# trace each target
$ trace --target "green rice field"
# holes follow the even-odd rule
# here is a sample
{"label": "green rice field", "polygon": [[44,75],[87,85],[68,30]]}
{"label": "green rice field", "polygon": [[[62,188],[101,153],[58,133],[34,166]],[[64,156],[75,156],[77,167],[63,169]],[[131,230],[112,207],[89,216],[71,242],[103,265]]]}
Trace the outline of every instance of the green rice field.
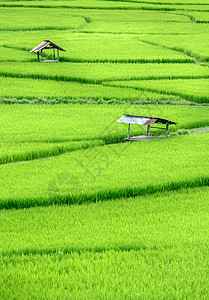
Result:
{"label": "green rice field", "polygon": [[[0,0],[0,195],[0,300],[16,299],[200,299],[209,299],[208,269],[209,251],[208,227],[209,223],[209,149],[209,0],[81,0],[67,1]],[[128,124],[115,122],[124,114],[154,117],[173,121],[177,124],[170,125],[168,137],[141,141],[125,142],[128,132]],[[60,51],[60,62],[38,62],[37,54],[28,52],[44,40],[49,40],[67,51]],[[147,127],[131,124],[130,136],[146,135]],[[43,50],[43,60],[53,60],[53,53],[49,50]]]}
{"label": "green rice field", "polygon": [[120,298],[143,298],[156,299],[160,297],[175,298],[199,298],[204,299],[207,294],[207,260],[208,252],[207,233],[208,221],[206,213],[208,209],[208,187],[161,193],[149,196],[122,199],[118,201],[112,200],[107,202],[77,206],[64,206],[38,207],[25,210],[9,210],[1,212],[2,225],[5,228],[2,233],[2,258],[1,294],[2,298],[27,298],[31,297],[35,299],[42,298],[105,298],[111,299],[115,295]]}

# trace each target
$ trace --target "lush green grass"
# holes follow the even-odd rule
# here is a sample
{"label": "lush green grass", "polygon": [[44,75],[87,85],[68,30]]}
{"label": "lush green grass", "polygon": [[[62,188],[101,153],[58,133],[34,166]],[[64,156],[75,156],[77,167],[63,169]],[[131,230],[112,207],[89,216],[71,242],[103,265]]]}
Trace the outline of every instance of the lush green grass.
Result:
{"label": "lush green grass", "polygon": [[[82,10],[69,10],[71,9],[67,10],[72,14],[78,15],[78,11],[83,16],[88,17],[90,21],[107,21],[128,22],[153,22],[154,19],[156,23],[157,22],[166,22],[170,21],[175,22],[189,22],[190,20],[188,16],[184,15],[180,15],[179,13],[173,12],[152,11],[146,10],[127,10],[125,13],[125,18],[121,18],[121,11],[119,10],[97,10],[93,9],[93,10],[88,9]],[[205,14],[207,13],[202,13]]]}
{"label": "lush green grass", "polygon": [[[113,3],[117,3],[117,1],[119,5],[120,3],[133,4],[137,4],[142,5],[140,9],[162,11],[162,10],[167,11],[175,12],[179,10],[183,10],[196,11],[208,11],[208,7],[209,3],[208,0],[204,1],[194,1],[196,0],[191,1],[187,1],[181,0],[177,1],[173,0],[171,1],[165,0],[161,1],[157,0],[152,1],[152,0],[147,1],[145,0],[139,1],[141,0],[104,0]],[[134,9],[134,6],[132,6],[132,9]]]}
{"label": "lush green grass", "polygon": [[[193,22],[208,22],[209,0],[104,1],[94,0],[70,1],[0,1],[0,103],[68,103],[64,105],[0,105],[1,124],[0,137],[0,261],[1,265],[0,286],[0,299],[155,299],[206,299],[208,291],[207,274],[208,251],[207,244],[208,212],[208,134],[180,136],[134,143],[121,143],[127,135],[127,124],[115,123],[124,113],[159,117],[178,122],[177,126],[170,126],[169,133],[178,129],[190,129],[209,126],[208,106],[192,106],[132,105],[142,103],[192,103],[182,98],[200,102],[208,101],[208,24],[197,24]],[[28,51],[47,38],[68,51],[60,54],[61,63],[53,64],[37,63],[37,56]],[[131,135],[145,134],[147,127],[131,125]],[[91,105],[68,104],[79,103],[95,103]],[[45,53],[44,58],[52,57]]]}
{"label": "lush green grass", "polygon": [[175,191],[130,199],[124,199],[88,205],[65,207],[34,208],[26,210],[17,210],[1,211],[1,275],[0,279],[1,285],[0,298],[5,299],[22,298],[26,299],[30,297],[34,299],[55,298],[91,299],[136,298],[156,299],[163,298],[191,298],[204,299],[207,294],[207,275],[208,247],[207,243],[208,213],[208,187],[188,190]]}
{"label": "lush green grass", "polygon": [[134,103],[134,100],[138,100],[142,99],[149,100],[154,103],[158,100],[174,99],[170,96],[166,97],[157,93],[154,94],[149,92],[140,92],[133,89],[132,90],[124,88],[118,87],[110,87],[97,84],[83,84],[75,82],[71,82],[48,80],[39,80],[16,78],[1,77],[1,83],[0,96],[5,97],[15,97],[21,99],[27,98],[28,99],[32,99],[40,97],[55,98],[62,98],[66,99],[73,98],[89,98],[110,100],[111,99],[116,99],[125,101],[129,100]]}
{"label": "lush green grass", "polygon": [[195,57],[204,61],[209,61],[208,50],[207,52],[208,46],[208,33],[207,35],[201,34],[197,35],[187,35],[165,36],[156,36],[148,37],[144,38],[144,40],[163,46],[182,52],[189,54],[187,55],[195,56]]}
{"label": "lush green grass", "polygon": [[[17,77],[17,79],[2,78],[1,97],[27,98],[31,99],[37,97],[58,98],[89,98],[109,100],[113,99],[122,100],[157,102],[179,100],[179,94],[178,89],[167,96],[164,92],[155,94],[150,92],[140,92],[133,89],[88,85],[88,83],[100,84],[104,81],[113,80],[155,79],[170,78],[193,78],[208,76],[208,68],[201,68],[195,64],[187,65],[185,63],[194,62],[198,58],[207,60],[207,48],[206,35],[199,36],[207,29],[207,24],[195,24],[187,22],[189,17],[184,14],[172,12],[157,12],[141,10],[128,10],[124,19],[120,16],[125,12],[120,10],[78,9],[49,9],[48,17],[44,19],[44,9],[34,8],[2,8],[2,29],[12,29],[16,30],[25,29],[37,29],[35,23],[43,30],[31,31],[32,39],[28,40],[28,32],[21,31],[15,32],[2,30],[0,43],[1,54],[0,58],[3,62],[0,67],[1,75],[8,77]],[[38,64],[36,55],[27,52],[47,37],[67,50],[66,54],[61,52],[61,60],[67,62],[64,64]],[[57,23],[62,16],[64,22],[60,25],[63,29],[72,28],[77,32],[83,21],[87,25],[85,29],[93,32],[93,34],[73,32],[69,30],[44,30]],[[143,34],[143,36],[134,34],[94,34],[96,30],[101,30],[103,26],[109,31],[108,27],[114,32],[123,32],[121,31],[134,32],[131,28]],[[193,47],[198,47],[199,54],[185,47],[179,46],[180,42],[191,44],[191,36],[194,37],[195,42]],[[163,33],[164,29],[169,34],[175,32],[179,35],[164,35],[150,36],[150,33]],[[23,24],[18,21],[23,14],[30,19],[31,25],[27,21]],[[116,3],[105,1],[105,5],[131,5],[135,3]],[[87,1],[75,1],[67,4],[72,5],[79,4],[86,5]],[[182,86],[187,83],[186,90],[190,90],[190,81],[179,81]],[[80,84],[68,83],[58,83],[61,81],[76,81]],[[84,62],[102,62],[102,64],[84,64]],[[33,79],[50,79],[58,81],[39,81]],[[12,63],[19,60],[20,64],[7,64],[8,59]],[[202,95],[200,101],[204,103],[207,99]],[[182,67],[173,63],[175,62],[184,63]],[[23,64],[32,60],[35,64]],[[49,1],[49,4],[59,4],[54,1]],[[150,88],[155,91],[155,82]],[[102,5],[102,1],[95,1],[98,5]],[[31,78],[26,80],[20,80],[21,77]],[[44,58],[51,58],[45,52]],[[143,65],[138,63],[149,63],[148,65]],[[72,62],[80,62],[83,64],[76,64]],[[160,63],[166,63],[164,68]],[[39,15],[40,22],[36,22]],[[14,18],[7,17],[12,14]],[[167,44],[171,40],[173,44]],[[168,63],[172,63],[169,68]],[[192,95],[192,99],[197,95]],[[155,65],[150,63],[159,63]],[[161,46],[162,37],[163,41]]]}
{"label": "lush green grass", "polygon": [[175,3],[170,3],[168,2],[164,4],[164,6],[162,2],[152,4],[154,3],[149,2],[145,3],[144,1],[139,2],[129,1],[111,1],[89,0],[78,0],[76,1],[22,1],[0,2],[0,6],[7,7],[34,7],[45,8],[43,7],[54,8],[58,7],[61,8],[69,8],[96,9],[113,10],[117,9],[126,10],[143,10],[166,11],[176,11],[180,10],[203,11],[208,11],[208,2],[206,3],[192,3],[194,5],[189,5],[189,3],[182,3],[182,6]]}
{"label": "lush green grass", "polygon": [[[57,251],[69,253],[79,251],[95,251],[100,248],[105,250],[117,248],[119,251],[121,245],[134,248],[141,240],[141,246],[153,247],[158,245],[165,246],[169,240],[173,246],[179,241],[183,242],[186,234],[186,228],[193,223],[191,219],[189,223],[189,216],[198,223],[191,226],[195,228],[202,218],[202,223],[206,225],[202,227],[203,235],[198,238],[206,239],[204,235],[207,231],[207,222],[206,215],[208,212],[208,187],[177,190],[132,198],[125,198],[90,204],[67,206],[56,206],[31,208],[26,210],[1,210],[0,213],[2,225],[1,230],[2,240],[0,252],[6,256],[26,254],[44,254],[56,253]],[[159,231],[157,236],[150,230],[153,230]],[[169,230],[176,231],[176,234],[170,234]],[[59,234],[61,230],[63,234]]]}
{"label": "lush green grass", "polygon": [[[133,196],[164,190],[172,190],[181,187],[200,186],[208,184],[208,134],[201,135],[181,136],[166,139],[149,141],[130,144],[125,144],[96,147],[87,150],[75,151],[69,154],[64,154],[58,157],[39,161],[31,161],[26,163],[22,163],[2,165],[0,179],[1,185],[1,193],[0,207],[3,208],[39,206],[49,205],[53,203],[67,204],[88,202],[128,196]],[[11,183],[11,173],[12,175],[12,186]]]}
{"label": "lush green grass", "polygon": [[47,10],[36,8],[31,9],[29,8],[1,8],[0,11],[1,24],[0,25],[0,30],[38,30],[43,29],[41,30],[54,29],[59,30],[66,29],[78,29],[84,27],[86,24],[86,20],[83,18],[78,16],[78,17],[73,16],[65,10],[53,9]]}
{"label": "lush green grass", "polygon": [[185,11],[181,11],[177,13],[185,15],[191,16],[189,17],[194,21],[192,22],[201,23],[208,23],[209,21],[209,12],[203,12],[191,11],[193,12],[189,11],[187,12]]}
{"label": "lush green grass", "polygon": [[[11,3],[7,2],[2,2],[1,5],[6,7],[10,6],[14,7],[18,6],[23,7],[36,7],[45,8],[43,7],[54,8],[58,7],[65,8],[79,8],[86,9],[90,8],[105,9],[121,9],[119,8],[129,9],[131,8],[136,9],[141,7],[141,5],[137,3],[125,3],[109,2],[97,0],[77,0],[75,1],[46,1],[48,2],[42,1],[11,1]],[[152,5],[149,6],[152,7]]]}
{"label": "lush green grass", "polygon": [[[137,36],[106,34],[95,34],[91,35],[83,33],[73,33],[70,31],[62,31],[48,30],[44,31],[33,31],[33,39],[28,41],[28,32],[11,32],[8,34],[3,32],[0,43],[2,45],[14,49],[12,56],[16,61],[19,54],[15,52],[16,49],[20,50],[21,49],[28,51],[45,39],[47,34],[48,39],[61,46],[66,50],[66,53],[61,52],[60,57],[62,61],[95,62],[120,62],[124,63],[145,62],[156,62],[160,63],[167,62],[195,62],[193,59],[181,53],[162,47],[152,45],[148,45],[140,40]],[[31,59],[37,60],[37,55],[34,53],[30,53]],[[201,25],[208,26],[205,24],[199,24]],[[45,55],[47,55],[45,50]]]}
{"label": "lush green grass", "polygon": [[20,50],[22,49],[17,49],[7,48],[0,46],[0,51],[1,55],[0,62],[3,61],[10,62],[28,62],[35,61],[34,57],[32,57],[30,53],[26,51]]}
{"label": "lush green grass", "polygon": [[[121,20],[121,10],[103,10],[87,9],[83,10],[75,9],[53,9],[27,8],[16,7],[10,8],[1,8],[0,13],[2,21],[1,26],[1,30],[29,30],[40,29],[44,30],[50,27],[56,29],[78,29],[86,25],[85,19],[89,23],[92,21],[101,21],[132,22],[148,22],[152,21],[159,22],[190,22],[190,18],[188,16],[174,13],[166,12],[143,11],[137,10],[130,10],[126,11],[125,20]],[[26,23],[19,22],[24,15]]]}
{"label": "lush green grass", "polygon": [[[35,142],[56,143],[99,139],[112,139],[118,137],[122,137],[126,134],[127,124],[117,124],[115,121],[125,113],[160,117],[177,122],[177,126],[173,125],[169,127],[171,131],[183,128],[189,129],[207,126],[209,125],[208,115],[209,111],[208,107],[201,107],[153,105],[105,105],[57,105],[53,106],[49,105],[0,105],[1,121],[1,126],[0,137],[1,143],[33,143]],[[133,126],[132,132],[141,134],[145,132],[146,128],[142,126]]]}
{"label": "lush green grass", "polygon": [[[0,107],[1,116],[0,149],[0,164],[11,162],[36,159],[73,151],[111,143],[122,142],[127,132],[127,124],[119,124],[115,122],[124,112],[133,114],[158,116],[170,119],[180,123],[170,128],[170,132],[183,128],[191,129],[209,125],[208,116],[208,108],[204,107],[152,106],[146,106],[110,105],[71,105],[66,105],[46,106],[2,105]],[[144,134],[147,129],[143,126],[132,126],[131,134]]]}
{"label": "lush green grass", "polygon": [[105,81],[122,80],[145,79],[182,78],[209,77],[209,68],[200,66],[193,64],[180,64],[182,63],[174,64],[153,64],[149,63],[145,64],[125,64],[97,63],[66,63],[64,62],[60,64],[38,64],[37,62],[29,63],[24,63],[24,69],[22,63],[6,62],[2,62],[0,65],[0,75],[10,77],[40,79],[53,79],[59,81],[77,81],[81,83],[101,83]]}
{"label": "lush green grass", "polygon": [[161,93],[177,95],[182,97],[191,101],[199,102],[200,103],[209,102],[208,91],[209,93],[209,79],[176,79],[168,80],[170,79],[165,80],[154,80],[132,81],[119,81],[108,83],[104,83],[105,85],[109,85],[113,87],[126,87],[135,88],[141,90],[156,92]]}
{"label": "lush green grass", "polygon": [[104,145],[104,141],[96,139],[97,140],[91,140],[63,142],[57,143],[59,142],[46,143],[48,142],[26,142],[20,143],[16,142],[10,143],[0,143],[0,164],[11,163],[21,161],[25,161],[43,158],[58,155],[65,153],[93,147],[100,145]]}
{"label": "lush green grass", "polygon": [[163,47],[159,47],[152,45],[148,45],[142,42],[135,37],[129,36],[115,36],[107,34],[105,35],[100,35],[76,34],[69,36],[69,33],[62,33],[64,39],[63,43],[63,47],[70,50],[64,55],[65,59],[69,59],[71,61],[84,61],[95,62],[99,61],[108,62],[147,62],[151,61],[156,62],[178,62],[183,61],[187,62],[192,61],[185,55],[181,53],[175,52],[169,49],[164,49]]}
{"label": "lush green grass", "polygon": [[142,34],[146,33],[147,34],[161,34],[165,35],[182,34],[193,35],[204,34],[208,34],[208,24],[191,23],[169,22],[157,22],[153,21],[147,22],[148,21],[142,22],[127,22],[124,20],[123,22],[107,21],[95,21],[91,22],[88,26],[81,29],[81,31],[85,32],[120,33],[132,33],[136,34],[137,33]]}
{"label": "lush green grass", "polygon": [[[118,36],[107,34],[101,35],[97,34],[88,36],[90,35],[83,33],[76,33],[72,34],[67,31],[60,32],[51,30],[53,31],[47,31],[48,38],[57,44],[62,46],[67,52],[61,53],[60,56],[61,61],[72,62],[74,61],[79,62],[112,62],[129,63],[140,62],[144,63],[147,62],[164,63],[168,62],[195,63],[194,59],[189,57],[184,54],[162,47],[151,45],[144,43],[135,37],[124,35],[118,35]],[[25,62],[29,56],[31,61],[37,61],[37,55],[34,53],[29,53],[27,52],[46,38],[46,32],[40,31],[34,31],[33,35],[34,39],[28,43],[26,32],[11,32],[7,34],[3,32],[0,43],[3,47],[4,55],[1,60],[6,61],[7,59],[13,61],[23,61],[22,56],[25,52]],[[46,59],[50,52],[44,51],[44,56]],[[25,50],[23,51],[20,58],[20,50]]]}
{"label": "lush green grass", "polygon": [[169,0],[171,1],[165,0],[104,0],[107,1],[112,1],[127,2],[131,1],[129,2],[145,3],[158,4],[175,5],[173,4],[183,5],[187,4],[188,5],[208,5],[209,3],[209,1],[207,0]]}

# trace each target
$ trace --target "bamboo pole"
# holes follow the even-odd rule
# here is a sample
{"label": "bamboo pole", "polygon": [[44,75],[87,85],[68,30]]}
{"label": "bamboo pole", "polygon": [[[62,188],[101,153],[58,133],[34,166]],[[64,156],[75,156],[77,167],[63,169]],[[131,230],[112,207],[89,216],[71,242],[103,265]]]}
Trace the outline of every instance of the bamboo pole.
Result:
{"label": "bamboo pole", "polygon": [[130,128],[130,124],[129,122],[128,131],[128,137],[127,137],[129,140]]}

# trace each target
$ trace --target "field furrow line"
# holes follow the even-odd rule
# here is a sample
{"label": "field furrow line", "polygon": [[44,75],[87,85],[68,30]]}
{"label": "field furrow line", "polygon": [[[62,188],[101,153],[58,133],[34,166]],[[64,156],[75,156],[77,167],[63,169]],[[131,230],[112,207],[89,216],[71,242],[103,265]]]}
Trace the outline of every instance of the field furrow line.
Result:
{"label": "field furrow line", "polygon": [[209,78],[209,75],[196,75],[198,76],[192,75],[172,76],[141,76],[126,78],[120,78],[120,77],[109,79],[90,79],[77,77],[73,77],[54,75],[33,74],[10,73],[8,72],[0,71],[0,77],[21,78],[37,79],[44,80],[60,81],[69,82],[75,82],[87,84],[102,84],[103,82],[107,82],[117,81],[121,81],[140,80],[150,80],[171,79],[201,79],[205,78],[205,79]]}
{"label": "field furrow line", "polygon": [[165,48],[166,49],[172,50],[177,52],[180,53],[184,54],[190,58],[195,59],[195,60],[198,65],[200,62],[200,61],[204,61],[204,59],[197,54],[193,53],[190,51],[186,50],[182,48],[174,47],[170,47],[163,45],[157,43],[144,40],[140,40],[146,44],[151,45],[153,45]]}
{"label": "field furrow line", "polygon": [[[132,10],[136,11],[140,10],[155,11],[169,11],[169,12],[183,10],[190,11],[205,12],[209,12],[209,9],[200,9],[190,8],[190,9],[179,6],[178,8],[174,7],[166,7],[168,6],[158,7],[145,6],[143,5],[138,7],[134,6],[127,7],[123,6],[111,6],[113,7],[104,6],[106,7],[89,5],[84,6],[74,5],[76,6],[60,5],[51,5],[49,4],[50,0],[46,5],[40,4],[31,4],[30,2],[32,1],[22,1],[26,3],[29,2],[29,4],[25,4],[14,2],[16,3],[6,2],[0,2],[0,7],[18,7],[39,8],[49,8],[47,9],[54,8],[74,9],[83,10],[89,9],[96,10],[116,10],[123,11]],[[133,3],[130,4],[137,4],[137,2]]]}
{"label": "field furrow line", "polygon": [[123,198],[127,198],[141,196],[150,195],[163,192],[172,191],[177,191],[182,189],[186,189],[200,187],[209,186],[209,177],[205,176],[206,177],[198,177],[194,179],[190,180],[180,181],[174,181],[166,184],[152,185],[151,184],[144,187],[127,187],[104,190],[97,192],[86,193],[71,195],[61,195],[42,197],[37,198],[39,199],[31,198],[22,198],[11,198],[6,201],[0,201],[0,210],[5,209],[20,209],[41,206],[47,207],[53,205],[71,205],[75,204],[80,205],[86,203],[96,203],[99,201],[104,201]]}
{"label": "field furrow line", "polygon": [[[128,86],[122,86],[124,87],[131,90],[132,89],[142,91],[151,92],[155,93],[156,92],[160,94],[178,96],[184,98],[185,100],[197,102],[202,103],[208,103],[209,101],[209,97],[205,96],[197,96],[187,93],[181,92],[177,92],[173,90],[168,90],[159,88],[155,88],[149,87],[151,88],[145,87],[131,87],[127,85]],[[106,83],[105,84],[107,86],[114,87],[118,86],[117,85]]]}

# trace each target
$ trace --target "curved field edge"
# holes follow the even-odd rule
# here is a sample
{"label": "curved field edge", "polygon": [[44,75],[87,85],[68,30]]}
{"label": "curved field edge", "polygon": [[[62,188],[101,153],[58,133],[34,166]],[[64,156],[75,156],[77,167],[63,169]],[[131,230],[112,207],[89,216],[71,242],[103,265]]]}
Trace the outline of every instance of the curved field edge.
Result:
{"label": "curved field edge", "polygon": [[[42,106],[8,106],[2,105],[0,108],[2,119],[2,124],[0,148],[0,165],[9,163],[30,161],[57,156],[62,154],[111,144],[122,143],[127,133],[127,128],[126,124],[119,124],[115,122],[123,113],[128,111],[135,114],[159,116],[176,121],[178,125],[169,127],[169,133],[177,131],[179,129],[195,129],[209,126],[209,121],[207,117],[207,108],[181,106],[147,106],[109,105],[72,105]],[[146,126],[135,126],[131,127],[131,134],[136,135],[141,135],[146,133]],[[79,116],[82,116],[83,122],[79,121]],[[12,126],[16,123],[16,129]],[[95,118],[94,110],[97,116]],[[85,131],[83,126],[85,123]]]}
{"label": "curved field edge", "polygon": [[184,99],[200,103],[209,103],[208,90],[208,82],[209,84],[208,78],[200,79],[170,79],[154,80],[132,81],[121,81],[103,82],[104,85],[112,87],[116,87],[120,86],[126,88],[134,89],[146,92],[155,92],[163,94],[167,94],[184,98]]}
{"label": "curved field edge", "polygon": [[[5,164],[18,163],[24,163],[35,160],[49,159],[63,154],[92,148],[100,146],[122,143],[124,142],[124,135],[121,135],[117,137],[104,137],[104,139],[97,139],[78,141],[48,144],[40,143],[35,145],[29,145],[28,150],[26,146],[24,150],[22,144],[19,151],[18,145],[13,146],[13,151],[9,145],[6,151],[8,153],[2,153],[0,148],[0,166]],[[196,134],[203,133],[207,132],[209,130],[204,130],[209,127],[204,127],[200,126],[201,130],[198,130],[194,122],[194,129],[196,129]],[[177,135],[176,130],[170,134]],[[181,130],[181,126],[177,129]],[[182,127],[182,131],[186,129]],[[192,133],[193,128],[190,128]],[[190,134],[190,129],[189,132]]]}
{"label": "curved field edge", "polygon": [[65,99],[67,103],[69,98],[91,98],[95,100],[99,100],[101,99],[109,101],[115,99],[121,101],[139,101],[142,99],[146,100],[150,100],[150,102],[154,102],[159,99],[163,100],[176,99],[172,96],[162,95],[157,93],[143,92],[136,91],[135,89],[128,89],[120,87],[111,87],[102,85],[94,84],[83,84],[75,82],[67,82],[61,81],[59,82],[51,80],[42,80],[38,79],[36,80],[30,79],[16,78],[2,77],[1,81],[2,83],[2,87],[0,93],[0,97],[6,98],[10,98],[14,97],[17,99],[35,99],[39,97],[45,97],[49,99],[60,98]]}
{"label": "curved field edge", "polygon": [[[172,182],[168,184],[160,184],[159,186],[151,185],[147,186],[143,188],[132,188],[128,187],[126,188],[119,188],[110,190],[106,190],[89,194],[76,195],[67,196],[69,195],[63,196],[59,195],[54,197],[39,198],[15,199],[10,199],[6,201],[0,201],[0,210],[5,209],[21,209],[40,206],[61,205],[83,204],[86,203],[97,203],[98,201],[102,201],[114,199],[142,196],[146,195],[150,195],[156,193],[168,191],[176,191],[181,189],[199,187],[209,186],[209,177],[202,177],[196,179],[184,181],[176,182]],[[54,192],[52,190],[52,195]]]}
{"label": "curved field edge", "polygon": [[40,159],[54,157],[62,154],[91,148],[92,147],[100,146],[104,145],[104,141],[99,139],[95,140],[93,139],[91,140],[75,141],[59,143],[27,143],[11,145],[3,145],[7,147],[3,154],[0,146],[0,165],[11,163],[24,162]]}
{"label": "curved field edge", "polygon": [[122,299],[139,294],[147,299],[152,299],[154,293],[158,299],[163,295],[169,298],[204,298],[207,292],[207,264],[208,252],[207,248],[208,206],[208,188],[196,188],[184,190],[161,193],[155,195],[87,205],[66,207],[55,206],[44,208],[35,208],[19,210],[5,210],[0,212],[2,222],[1,231],[1,251],[0,257],[2,274],[0,278],[2,299],[12,299],[15,293],[17,298],[28,298],[28,293],[33,299],[48,298],[77,298],[82,299],[91,298],[108,299],[117,294]]}
{"label": "curved field edge", "polygon": [[[90,151],[80,151],[47,161],[31,162],[27,164],[17,165],[9,165],[1,166],[1,196],[0,209],[23,208],[37,206],[46,206],[54,204],[81,204],[87,202],[94,202],[125,197],[144,195],[166,190],[176,190],[182,188],[204,186],[209,185],[208,168],[208,153],[207,148],[208,134],[200,135],[183,136],[165,140],[158,140],[151,142],[135,143],[111,146],[94,148]],[[13,175],[13,185],[10,184],[11,172]],[[149,160],[152,153],[152,161]],[[155,162],[154,166],[151,161]],[[17,188],[21,185],[21,189]]]}
{"label": "curved field edge", "polygon": [[7,2],[9,1],[2,2],[1,0],[0,5],[2,7],[20,7],[55,8],[68,8],[81,9],[110,10],[141,10],[162,11],[166,11],[175,12],[180,10],[205,12],[209,11],[208,4],[199,4],[190,6],[189,4],[180,5],[175,3],[175,4],[170,3],[169,5],[161,3],[153,3],[145,2],[127,1],[95,1],[90,1],[46,1],[48,2],[42,1],[15,1]]}
{"label": "curved field edge", "polygon": [[[149,239],[149,235],[144,232],[145,227],[149,231],[149,222],[144,222],[150,220],[149,215],[153,214],[153,225],[156,221],[157,214],[164,218],[164,222],[167,223],[166,218],[169,217],[174,218],[179,215],[184,218],[192,214],[198,210],[202,215],[206,213],[208,199],[207,194],[209,187],[197,187],[195,188],[182,189],[174,191],[167,191],[141,196],[111,200],[106,202],[69,206],[59,206],[55,205],[47,207],[41,207],[19,210],[4,210],[0,211],[2,223],[1,232],[3,233],[2,240],[5,239],[5,243],[2,243],[0,252],[2,256],[9,257],[13,255],[35,255],[56,254],[59,249],[64,254],[87,252],[91,251],[95,253],[100,252],[104,252],[113,249],[117,251],[123,250],[126,251],[134,249],[134,241],[130,242],[130,235],[125,235],[126,242],[123,246],[119,238],[121,234],[121,226],[128,231],[130,230],[126,225],[131,223],[132,232],[140,230],[142,235]],[[136,245],[135,250],[148,249],[145,245],[140,244]],[[11,233],[8,237],[4,232],[4,228],[9,228]],[[179,231],[180,236],[184,231],[175,223],[176,227]],[[101,231],[101,227],[104,227],[106,232],[105,237]],[[85,239],[81,238],[87,228],[91,229],[86,232]],[[113,234],[114,238],[111,242],[107,244]],[[117,238],[115,238],[115,232],[112,227],[116,228]],[[170,239],[175,240],[177,236],[170,236]],[[158,238],[154,237],[156,242],[161,243]],[[71,236],[71,240],[66,239],[65,236]],[[53,225],[59,221],[59,227]],[[62,228],[63,235],[60,235],[60,228]],[[47,232],[48,234],[43,236],[42,232]],[[22,235],[22,239],[18,239],[18,235]],[[199,214],[194,216],[200,218]],[[43,223],[38,222],[42,219]],[[34,231],[34,225],[37,229]],[[30,239],[27,238],[30,233]],[[111,221],[112,226],[109,226]]]}
{"label": "curved field edge", "polygon": [[123,81],[146,80],[150,80],[171,79],[208,79],[209,75],[177,75],[169,75],[161,76],[157,75],[143,76],[144,75],[139,76],[135,76],[124,78],[120,78],[120,76],[117,77],[119,78],[101,79],[92,79],[83,77],[74,77],[58,75],[33,74],[10,73],[8,72],[0,71],[0,77],[7,78],[20,78],[40,80],[46,80],[46,82],[50,80],[58,82],[62,81],[67,82],[72,82],[86,84],[102,84],[105,82],[109,83],[117,81]]}

